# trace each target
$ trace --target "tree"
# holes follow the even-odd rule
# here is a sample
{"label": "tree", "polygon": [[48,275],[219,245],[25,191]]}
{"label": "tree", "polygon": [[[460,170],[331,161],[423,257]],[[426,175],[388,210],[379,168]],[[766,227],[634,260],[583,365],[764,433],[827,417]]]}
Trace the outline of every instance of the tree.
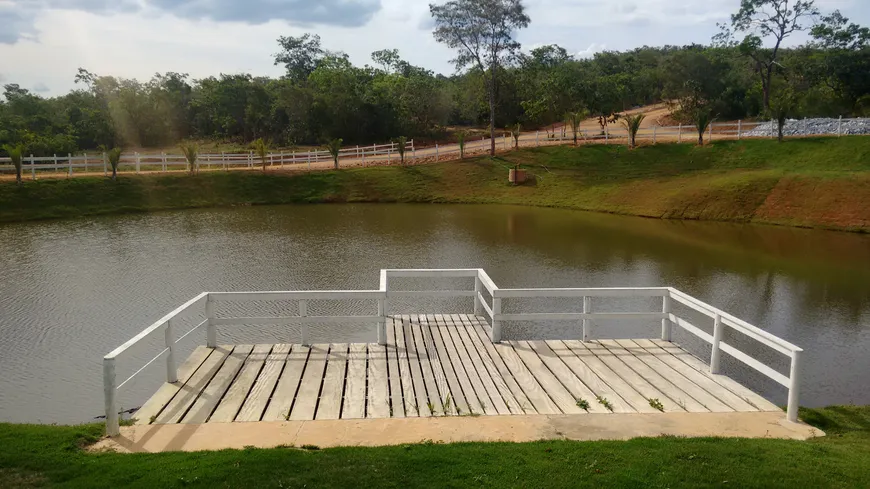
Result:
{"label": "tree", "polygon": [[465,145],[467,134],[466,132],[461,130],[456,133],[458,145],[460,150],[460,159],[464,158]]}
{"label": "tree", "polygon": [[695,111],[693,119],[694,124],[699,136],[698,145],[702,147],[704,143],[703,136],[713,121],[713,117],[709,110],[705,108],[700,108]]}
{"label": "tree", "polygon": [[405,155],[407,139],[405,136],[400,136],[393,141],[396,143],[397,150],[400,156],[400,162],[403,167],[405,163]]}
{"label": "tree", "polygon": [[264,173],[266,170],[267,162],[268,144],[261,138],[257,138],[252,144],[254,151],[261,160],[262,166]]}
{"label": "tree", "polygon": [[566,124],[570,126],[572,130],[573,134],[573,142],[576,147],[578,143],[578,137],[579,127],[582,122],[588,115],[588,111],[584,109],[576,111],[567,113],[565,118]]}
{"label": "tree", "polygon": [[276,39],[282,51],[273,55],[275,66],[282,64],[286,67],[286,77],[295,81],[303,81],[317,68],[323,59],[336,54],[321,48],[321,39],[319,35],[313,35],[306,33],[299,37],[283,36]]}
{"label": "tree", "polygon": [[519,49],[521,45],[513,39],[514,32],[518,29],[527,27],[530,21],[524,10],[521,0],[452,0],[443,5],[429,4],[430,12],[435,21],[434,36],[436,40],[459,52],[453,62],[459,70],[469,66],[476,66],[483,74],[489,101],[491,154],[495,156],[495,124],[497,81],[496,77],[501,67],[506,65]]}
{"label": "tree", "polygon": [[198,147],[194,144],[188,143],[180,145],[180,148],[189,165],[189,171],[191,175],[195,174],[197,171]]}
{"label": "tree", "polygon": [[14,145],[6,144],[1,147],[9,156],[16,172],[16,181],[17,185],[22,185],[22,161],[23,145]]}
{"label": "tree", "polygon": [[326,148],[332,156],[334,161],[334,169],[339,169],[339,157],[343,141],[341,138],[337,138],[330,141],[326,144]]}
{"label": "tree", "polygon": [[[812,0],[741,0],[740,10],[731,16],[731,30],[747,34],[738,46],[740,53],[749,57],[755,62],[755,69],[761,79],[763,95],[763,108],[770,109],[771,85],[773,76],[779,64],[780,52],[783,41],[792,34],[806,29],[803,23],[805,19],[818,16],[819,12]],[[714,40],[726,44],[731,42],[731,33],[726,26],[719,25],[722,31]],[[764,48],[763,42],[765,38],[773,38],[773,48]]]}
{"label": "tree", "polygon": [[115,147],[106,151],[106,156],[109,163],[112,169],[112,180],[117,180],[117,169],[119,165],[122,152],[120,148]]}
{"label": "tree", "polygon": [[519,148],[519,139],[521,135],[521,129],[522,127],[520,123],[517,123],[516,125],[509,128],[509,131],[514,142],[514,148],[517,149]]}
{"label": "tree", "polygon": [[850,23],[848,18],[844,17],[839,10],[835,10],[831,15],[822,17],[819,23],[814,26],[811,30],[811,34],[815,41],[815,45],[823,49],[829,49],[848,50],[852,51],[862,49],[870,45],[870,28],[860,26],[854,23]]}
{"label": "tree", "polygon": [[642,122],[646,116],[641,113],[634,115],[625,115],[621,120],[622,125],[626,128],[629,139],[629,145],[630,149],[634,149],[636,145],[636,137]]}

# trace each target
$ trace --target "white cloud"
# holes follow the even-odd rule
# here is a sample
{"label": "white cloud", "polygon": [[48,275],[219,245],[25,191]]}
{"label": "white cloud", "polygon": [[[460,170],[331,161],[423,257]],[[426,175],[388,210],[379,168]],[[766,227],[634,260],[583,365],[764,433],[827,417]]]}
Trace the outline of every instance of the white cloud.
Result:
{"label": "white cloud", "polygon": [[590,58],[596,53],[601,52],[607,49],[607,44],[599,44],[593,42],[585,49],[575,52],[574,56],[578,58]]}

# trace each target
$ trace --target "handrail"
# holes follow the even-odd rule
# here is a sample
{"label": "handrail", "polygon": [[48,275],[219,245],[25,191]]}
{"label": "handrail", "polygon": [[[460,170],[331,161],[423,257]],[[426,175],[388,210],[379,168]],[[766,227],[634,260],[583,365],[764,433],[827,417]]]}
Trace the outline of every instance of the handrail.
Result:
{"label": "handrail", "polygon": [[[475,316],[486,314],[491,319],[490,338],[492,342],[500,342],[502,321],[582,321],[584,342],[588,337],[592,321],[625,320],[662,320],[662,340],[670,341],[671,326],[676,325],[712,345],[710,373],[718,373],[721,352],[728,354],[789,389],[788,420],[796,421],[800,374],[800,355],[803,350],[789,342],[671,287],[559,288],[499,288],[483,269],[381,269],[378,290],[266,291],[238,292],[202,292],[158,320],[105,356],[103,362],[107,432],[111,437],[119,433],[118,416],[115,398],[117,390],[159,358],[166,356],[167,382],[177,382],[175,345],[203,325],[207,327],[207,347],[216,347],[216,326],[274,324],[278,325],[301,324],[302,344],[308,344],[308,328],[310,324],[323,323],[355,324],[376,322],[378,343],[386,344],[386,319],[389,314],[389,299],[402,297],[473,297]],[[115,383],[115,359],[137,343],[162,329],[165,336],[165,348],[120,384]],[[217,302],[288,301],[298,302],[298,315],[270,317],[217,317],[214,310]],[[786,376],[722,340],[724,327],[729,327],[791,358],[790,375]],[[583,312],[502,313],[502,300],[517,298],[582,298]],[[309,300],[350,300],[376,300],[379,305],[377,315],[358,315],[312,316],[307,313]],[[591,301],[595,297],[662,297],[662,311],[593,312]],[[389,285],[391,278],[474,278],[474,290],[397,290]],[[671,312],[672,299],[714,319],[714,334],[710,334]],[[205,305],[205,319],[177,339],[172,323],[177,316],[192,308]],[[491,298],[491,306],[484,298],[485,289]]]}

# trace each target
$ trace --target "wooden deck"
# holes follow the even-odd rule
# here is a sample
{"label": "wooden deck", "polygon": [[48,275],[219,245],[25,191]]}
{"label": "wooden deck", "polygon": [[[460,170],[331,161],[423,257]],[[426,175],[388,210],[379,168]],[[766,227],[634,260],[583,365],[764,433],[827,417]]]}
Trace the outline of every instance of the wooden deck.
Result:
{"label": "wooden deck", "polygon": [[375,418],[455,415],[582,414],[585,400],[590,413],[658,413],[649,400],[658,399],[665,412],[730,412],[781,411],[778,407],[726,376],[709,374],[709,366],[674,343],[658,340],[514,341],[491,344],[482,319],[471,315],[412,315],[387,318],[387,344],[241,345],[197,348],[178,370],[178,383],[165,383],[134,416],[139,424],[148,424]]}

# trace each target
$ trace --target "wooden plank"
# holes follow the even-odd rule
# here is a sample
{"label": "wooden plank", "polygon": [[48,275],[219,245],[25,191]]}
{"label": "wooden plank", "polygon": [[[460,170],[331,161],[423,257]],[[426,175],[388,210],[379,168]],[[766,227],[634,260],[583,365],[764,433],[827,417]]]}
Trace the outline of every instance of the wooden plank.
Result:
{"label": "wooden plank", "polygon": [[[457,380],[459,384],[466,404],[464,408],[460,405],[457,414],[483,413],[483,405],[473,387],[468,373],[459,355],[459,351],[457,348],[449,331],[455,327],[451,324],[446,324],[442,327],[436,328],[441,335],[450,364],[455,373]],[[433,336],[435,332],[433,329]]]}
{"label": "wooden plank", "polygon": [[430,414],[427,410],[428,397],[422,375],[422,371],[413,338],[411,320],[409,315],[403,315],[401,327],[397,329],[397,341],[401,340],[406,349],[408,362],[409,362],[410,374],[415,396],[412,403],[412,410],[419,416],[425,416]]}
{"label": "wooden plank", "polygon": [[262,421],[280,421],[287,420],[292,407],[296,398],[296,394],[303,374],[306,368],[308,359],[311,350],[309,346],[293,345],[292,351],[286,356],[285,365],[266,409],[262,414]]}
{"label": "wooden plank", "polygon": [[242,369],[207,422],[231,422],[235,419],[257,378],[273,346],[269,344],[254,345],[252,352],[247,358]]}
{"label": "wooden plank", "polygon": [[386,323],[387,343],[386,347],[388,374],[390,390],[390,404],[392,417],[405,417],[403,394],[401,378],[399,371],[398,352],[396,348],[395,331],[391,318],[387,318]]}
{"label": "wooden plank", "polygon": [[366,367],[367,345],[363,343],[352,343],[349,348],[345,391],[342,412],[342,419],[357,419],[365,417],[366,399]]}
{"label": "wooden plank", "polygon": [[477,372],[497,414],[503,415],[512,414],[507,405],[476,347],[471,341],[462,323],[462,318],[457,315],[452,329],[461,342]]}
{"label": "wooden plank", "polygon": [[709,366],[689,352],[674,343],[661,340],[635,340],[642,346],[654,345],[662,349],[691,367],[702,374],[724,386],[750,403],[760,410],[765,411],[782,411],[779,407],[731,378],[720,374],[713,374],[709,372]]}
{"label": "wooden plank", "polygon": [[385,346],[371,343],[368,347],[368,369],[367,390],[368,388],[366,418],[386,418],[390,417],[389,383],[387,365],[387,355]]}
{"label": "wooden plank", "polygon": [[448,327],[442,318],[430,324],[428,330],[435,348],[437,352],[437,356],[441,364],[451,397],[451,407],[449,411],[450,414],[470,413],[469,405],[464,394],[443,338],[441,331],[444,328]]}
{"label": "wooden plank", "polygon": [[476,333],[471,330],[472,326],[473,316],[469,315],[458,315],[450,315],[454,323],[461,336],[468,346],[469,349],[474,348],[480,361],[496,388],[499,395],[507,407],[510,414],[523,414],[523,410],[508,385],[506,380]]}
{"label": "wooden plank", "polygon": [[291,345],[287,344],[278,344],[273,346],[271,353],[265,360],[263,368],[260,373],[241,409],[236,417],[236,421],[260,421],[262,415],[269,401],[279,377],[284,367],[287,356],[291,349]]}
{"label": "wooden plank", "polygon": [[[562,361],[550,348],[544,341],[529,341],[525,343],[533,350],[548,369],[559,381],[571,395],[575,401],[575,406],[578,399],[583,399],[589,403],[588,412],[597,413],[609,413],[612,412],[594,400],[596,396]],[[618,412],[624,412],[624,406],[619,406],[621,410]],[[607,399],[613,404],[618,401]],[[614,412],[618,407],[614,405]]]}
{"label": "wooden plank", "polygon": [[510,370],[505,363],[501,356],[493,345],[484,328],[484,319],[472,316],[468,316],[473,320],[470,324],[466,324],[466,329],[470,336],[477,338],[492,361],[501,376],[504,380],[514,398],[524,413],[529,414],[536,414],[537,412],[535,408],[517,382]]}
{"label": "wooden plank", "polygon": [[472,361],[455,325],[454,326],[443,329],[441,333],[447,333],[453,342],[454,347],[457,354],[459,364],[461,364],[473,390],[480,404],[480,411],[474,411],[478,414],[494,415],[498,414],[498,410],[495,408],[494,403],[490,398],[476,367]]}
{"label": "wooden plank", "polygon": [[438,350],[435,345],[432,329],[440,327],[434,314],[429,314],[425,316],[426,318],[426,325],[420,328],[421,340],[427,353],[427,359],[434,376],[434,381],[436,385],[440,396],[441,402],[437,410],[446,415],[455,415],[456,413],[454,396],[446,379],[446,374]]}
{"label": "wooden plank", "polygon": [[342,402],[344,391],[345,372],[347,366],[348,348],[348,344],[332,344],[327,358],[326,372],[324,376],[323,385],[320,394],[320,399],[314,419],[339,419],[341,411]]}
{"label": "wooden plank", "polygon": [[288,420],[313,420],[315,415],[316,410],[326,365],[326,360],[329,348],[329,344],[315,344],[310,346],[310,350],[304,372],[296,393],[296,397],[289,415]]}
{"label": "wooden plank", "polygon": [[198,346],[177,370],[177,375],[178,381],[175,383],[164,383],[153,396],[147,400],[145,404],[135,412],[136,424],[146,425],[152,423],[152,417],[156,418],[164,408],[183,387],[186,383],[212,352],[212,349],[204,346]]}
{"label": "wooden plank", "polygon": [[398,353],[398,359],[403,395],[405,417],[419,417],[419,411],[416,407],[417,403],[412,377],[409,356],[407,346],[404,339],[404,330],[403,326],[404,318],[401,316],[396,316],[393,321],[393,325],[395,336],[395,342]]}
{"label": "wooden plank", "polygon": [[253,345],[235,345],[232,352],[225,360],[222,365],[185,415],[180,422],[186,424],[200,424],[205,423],[222,398],[241,369],[246,359],[253,349]]}
{"label": "wooden plank", "polygon": [[[623,347],[613,340],[601,340],[596,342],[600,347],[605,349],[612,356],[619,359],[635,372],[664,394],[667,398],[658,398],[667,413],[673,410],[678,406],[690,412],[710,412],[711,408],[697,399],[698,389],[691,386],[681,384],[677,385],[678,374],[668,367],[656,362],[651,358],[640,359],[633,352]],[[605,354],[603,350],[599,350],[600,355]]]}
{"label": "wooden plank", "polygon": [[[583,342],[576,340],[566,340],[561,342],[596,376],[600,379],[602,383],[608,386],[633,407],[639,413],[654,413],[659,411],[650,406],[648,399],[631,384],[619,375],[585,346]],[[602,393],[602,397],[611,400]]]}
{"label": "wooden plank", "polygon": [[211,379],[219,369],[226,358],[232,351],[233,345],[218,345],[192,376],[156,419],[157,424],[170,424],[179,422]]}
{"label": "wooden plank", "polygon": [[[621,413],[633,413],[637,411],[633,405],[622,397],[617,391],[601,379],[597,373],[583,362],[579,357],[560,340],[552,340],[546,342],[552,352],[591,390],[593,395],[589,402],[592,403],[598,396],[608,399],[614,408],[614,412]],[[648,402],[626,385],[625,387],[635,394],[638,403],[649,408]],[[651,409],[643,412],[652,412],[655,410]]]}
{"label": "wooden plank", "polygon": [[[541,386],[519,357],[513,347],[506,343],[498,343],[492,344],[493,347],[501,357],[507,367],[518,384],[538,413],[543,414],[561,414],[562,412]],[[485,335],[481,326],[478,326],[479,333]]]}
{"label": "wooden plank", "polygon": [[686,410],[677,404],[668,403],[669,398],[651,384],[617,357],[613,355],[605,348],[596,341],[591,342],[568,341],[564,342],[588,364],[606,365],[609,369],[599,372],[603,380],[616,388],[621,395],[625,392],[624,399],[631,395],[629,390],[634,390],[640,395],[642,400],[632,401],[635,408],[641,411],[639,404],[644,402],[648,408],[647,412],[657,412],[649,404],[649,399],[658,399],[664,404],[667,411],[674,411],[685,412]]}
{"label": "wooden plank", "polygon": [[[634,341],[619,341],[623,346],[635,352],[640,358],[649,357],[655,358],[659,362],[671,368],[688,381],[734,410],[742,412],[754,412],[759,410],[750,403],[713,380],[707,377],[661,349],[656,347],[646,348]],[[704,399],[698,398],[700,402],[705,403]]]}
{"label": "wooden plank", "polygon": [[585,413],[586,411],[577,405],[577,400],[560,382],[545,365],[541,359],[526,341],[506,341],[508,345],[512,346],[516,353],[549,396],[556,404],[563,413],[570,414],[576,414]]}
{"label": "wooden plank", "polygon": [[425,412],[431,415],[443,414],[443,407],[446,402],[447,396],[447,392],[442,393],[436,380],[433,367],[429,357],[429,353],[424,340],[422,330],[429,328],[426,315],[411,315],[411,323],[413,326],[410,330],[413,337],[414,347],[420,362],[421,370],[426,388],[428,401]]}

